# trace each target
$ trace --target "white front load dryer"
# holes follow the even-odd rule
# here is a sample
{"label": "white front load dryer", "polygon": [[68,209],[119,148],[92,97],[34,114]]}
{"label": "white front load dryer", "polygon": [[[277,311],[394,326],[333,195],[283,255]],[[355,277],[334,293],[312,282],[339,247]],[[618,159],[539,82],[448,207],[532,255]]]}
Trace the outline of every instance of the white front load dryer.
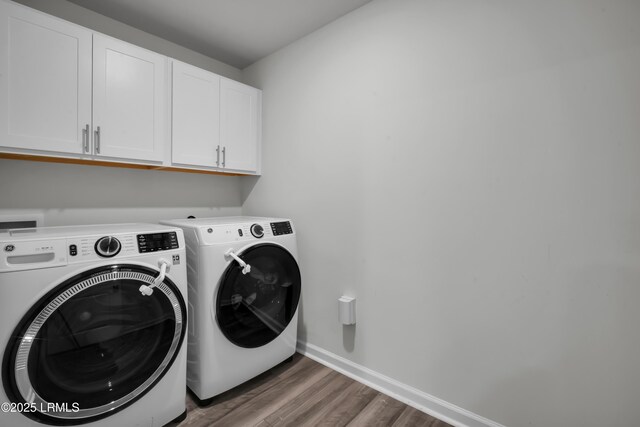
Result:
{"label": "white front load dryer", "polygon": [[286,219],[247,217],[228,217],[224,218],[193,219],[162,221],[163,224],[183,228],[187,249],[190,316],[188,343],[187,385],[201,401],[205,401],[250,379],[286,360],[295,353],[297,336],[298,306],[301,290],[301,278],[297,260],[296,234],[291,221]]}
{"label": "white front load dryer", "polygon": [[0,347],[2,351],[2,386],[0,390],[0,426],[23,427],[39,427],[50,425],[81,425],[89,427],[125,426],[161,426],[185,415],[186,366],[186,270],[184,238],[181,229],[151,224],[116,225],[22,229],[0,234]]}

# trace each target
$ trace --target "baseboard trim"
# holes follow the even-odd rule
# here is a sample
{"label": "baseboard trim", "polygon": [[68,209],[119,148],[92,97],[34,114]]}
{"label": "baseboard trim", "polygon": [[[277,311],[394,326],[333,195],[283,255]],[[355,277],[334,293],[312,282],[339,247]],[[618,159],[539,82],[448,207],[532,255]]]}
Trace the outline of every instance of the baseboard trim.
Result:
{"label": "baseboard trim", "polygon": [[306,342],[298,341],[297,352],[302,354],[351,378],[417,409],[452,425],[458,427],[505,427],[500,424],[407,385],[314,345]]}

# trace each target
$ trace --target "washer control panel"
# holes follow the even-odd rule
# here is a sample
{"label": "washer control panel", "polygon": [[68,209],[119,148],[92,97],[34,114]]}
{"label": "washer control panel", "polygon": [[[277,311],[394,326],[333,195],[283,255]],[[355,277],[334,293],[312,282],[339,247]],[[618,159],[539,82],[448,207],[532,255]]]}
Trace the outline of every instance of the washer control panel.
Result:
{"label": "washer control panel", "polygon": [[[0,232],[0,271],[17,271],[91,262],[112,262],[116,260],[126,258],[158,256],[169,259],[174,254],[151,254],[160,251],[170,250],[174,251],[184,248],[184,239],[182,230],[162,228],[157,231],[147,228],[126,233],[110,232],[104,229],[104,234],[83,234],[75,236],[60,236],[56,235],[39,239],[36,231],[31,233],[23,232],[15,239],[4,238]],[[141,231],[150,231],[150,233],[136,234]]]}
{"label": "washer control panel", "polygon": [[136,254],[135,241],[135,235],[117,234],[119,235],[86,236],[68,239],[67,244],[66,251],[68,255],[69,262],[85,262],[88,260],[95,260]]}
{"label": "washer control panel", "polygon": [[67,264],[66,245],[66,239],[60,238],[58,239],[52,239],[28,241],[0,241],[0,272],[9,271],[16,271],[59,266]]}
{"label": "washer control panel", "polygon": [[177,249],[179,248],[178,238],[176,232],[170,232],[166,233],[161,233],[141,234],[137,235],[138,248],[140,253],[154,252],[159,251]]}
{"label": "washer control panel", "polygon": [[[109,258],[113,257],[119,253],[122,248],[121,242],[116,238],[112,236],[106,236],[97,240],[94,247],[96,253],[100,256],[105,258]],[[71,246],[75,246],[70,244],[70,253],[74,251]]]}

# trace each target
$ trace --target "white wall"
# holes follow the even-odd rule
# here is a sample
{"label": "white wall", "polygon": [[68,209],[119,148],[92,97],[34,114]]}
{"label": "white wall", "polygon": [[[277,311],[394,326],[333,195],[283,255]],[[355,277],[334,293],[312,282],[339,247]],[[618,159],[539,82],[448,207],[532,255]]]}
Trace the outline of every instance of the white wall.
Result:
{"label": "white wall", "polygon": [[[151,222],[169,218],[178,218],[194,215],[200,217],[208,216],[237,215],[241,212],[241,182],[243,178],[114,168],[38,163],[0,159],[0,215],[14,215],[24,213],[38,213],[44,215],[45,225],[61,225],[130,222],[136,221]],[[238,69],[63,0],[18,0],[18,2],[58,17],[231,78],[239,81],[242,76]]]}
{"label": "white wall", "polygon": [[64,0],[12,0],[14,1],[49,14],[136,45],[182,61],[227,77],[239,81],[241,77],[241,70],[181,46],[145,32],[128,25]]}
{"label": "white wall", "polygon": [[185,218],[190,215],[201,217],[236,215],[241,213],[241,178],[198,174],[142,170],[10,160],[0,160],[0,215],[43,214],[46,226],[136,222],[156,222],[162,219]]}
{"label": "white wall", "polygon": [[[510,426],[640,426],[640,332],[640,77],[640,1],[596,0],[512,1],[378,0],[367,5],[245,69],[245,81],[263,88],[264,134],[263,177],[245,182],[243,214],[290,216],[297,226],[304,284],[300,338],[364,366],[488,418]],[[358,322],[354,332],[338,325],[336,300],[343,292],[358,298]]]}

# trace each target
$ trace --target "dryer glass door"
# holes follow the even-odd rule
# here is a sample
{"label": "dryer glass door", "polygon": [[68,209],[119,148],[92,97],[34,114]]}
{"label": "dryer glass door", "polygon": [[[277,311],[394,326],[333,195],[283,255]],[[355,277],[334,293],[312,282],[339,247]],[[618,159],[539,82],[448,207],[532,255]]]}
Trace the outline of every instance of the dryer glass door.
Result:
{"label": "dryer glass door", "polygon": [[61,425],[82,424],[111,415],[131,404],[154,386],[171,366],[180,348],[185,332],[185,303],[174,283],[167,279],[156,288],[151,296],[143,296],[139,291],[140,286],[151,284],[159,272],[136,265],[114,265],[91,270],[65,281],[33,306],[16,329],[5,353],[3,368],[3,382],[8,395],[14,402],[35,404],[36,411],[23,413],[44,424]]}
{"label": "dryer glass door", "polygon": [[293,256],[286,250],[280,246],[272,244],[261,244],[249,248],[240,254],[240,258],[251,267],[251,271],[244,275],[241,267],[235,260],[228,266],[223,276],[218,290],[216,302],[216,316],[219,327],[225,336],[236,345],[246,348],[260,347],[270,342],[283,332],[293,317],[298,305],[301,288],[300,270]]}

